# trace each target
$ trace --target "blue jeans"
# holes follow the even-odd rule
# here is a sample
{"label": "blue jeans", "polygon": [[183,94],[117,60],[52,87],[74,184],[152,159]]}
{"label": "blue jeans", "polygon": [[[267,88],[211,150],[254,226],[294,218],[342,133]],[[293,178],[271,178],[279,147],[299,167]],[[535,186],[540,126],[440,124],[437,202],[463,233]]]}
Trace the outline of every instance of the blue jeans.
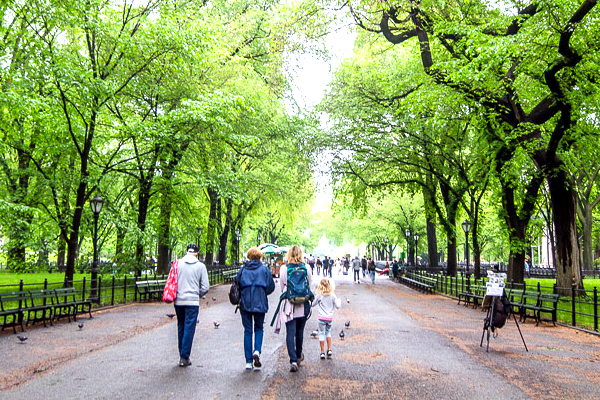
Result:
{"label": "blue jeans", "polygon": [[195,333],[199,310],[199,306],[182,306],[174,305],[177,317],[178,337],[178,347],[180,355],[180,358],[189,359],[191,352],[193,340]]}
{"label": "blue jeans", "polygon": [[370,277],[372,281],[372,283],[375,283],[375,271],[371,271],[369,272],[370,276]]}
{"label": "blue jeans", "polygon": [[354,282],[358,281],[356,280],[360,281],[360,270],[358,270],[354,269]]}
{"label": "blue jeans", "polygon": [[331,337],[331,331],[332,321],[328,321],[318,320],[319,341],[325,341],[326,339]]}
{"label": "blue jeans", "polygon": [[[246,362],[248,363],[252,362],[252,356],[253,352],[252,343],[252,336],[254,332],[254,349],[260,353],[261,353],[263,337],[263,329],[265,313],[251,312],[247,312],[240,309],[240,312],[244,329],[244,350]],[[253,330],[253,319],[254,321],[254,331]]]}
{"label": "blue jeans", "polygon": [[304,329],[306,322],[306,317],[302,317],[300,318],[296,318],[286,323],[286,344],[291,363],[297,362],[302,355],[303,339]]}

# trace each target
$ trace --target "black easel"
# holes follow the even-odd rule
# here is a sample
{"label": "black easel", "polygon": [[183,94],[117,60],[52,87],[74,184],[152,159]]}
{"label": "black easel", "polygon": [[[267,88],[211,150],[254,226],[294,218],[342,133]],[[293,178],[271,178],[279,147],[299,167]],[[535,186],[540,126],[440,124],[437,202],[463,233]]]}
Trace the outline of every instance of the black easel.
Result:
{"label": "black easel", "polygon": [[[488,308],[486,317],[484,321],[483,331],[480,344],[480,347],[482,347],[483,341],[486,331],[487,331],[487,343],[486,352],[489,352],[489,344],[491,332],[494,330],[493,319],[495,303],[496,298],[500,298],[500,296],[485,296],[491,298],[491,306]],[[513,310],[512,303],[509,309],[509,313],[513,315],[513,318],[518,329],[521,338],[525,348],[528,353],[528,349],[525,342],[517,320]],[[483,303],[485,305],[485,297]]]}

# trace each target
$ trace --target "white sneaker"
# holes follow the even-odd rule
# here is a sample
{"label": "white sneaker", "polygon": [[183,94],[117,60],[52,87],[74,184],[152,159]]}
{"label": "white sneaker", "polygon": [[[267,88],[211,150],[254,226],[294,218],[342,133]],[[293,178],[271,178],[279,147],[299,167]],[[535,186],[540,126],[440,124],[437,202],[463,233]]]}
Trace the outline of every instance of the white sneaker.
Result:
{"label": "white sneaker", "polygon": [[247,362],[249,363],[246,363],[245,369],[248,370],[252,370],[253,368],[253,364],[251,362]]}

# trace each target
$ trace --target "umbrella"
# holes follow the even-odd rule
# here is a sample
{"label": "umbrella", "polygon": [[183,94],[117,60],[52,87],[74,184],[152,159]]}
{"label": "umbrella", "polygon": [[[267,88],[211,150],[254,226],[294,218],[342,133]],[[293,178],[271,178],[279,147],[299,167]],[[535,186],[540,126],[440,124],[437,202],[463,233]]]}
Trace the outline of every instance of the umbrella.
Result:
{"label": "umbrella", "polygon": [[280,247],[279,250],[282,253],[286,253],[288,252],[288,248],[284,247]]}
{"label": "umbrella", "polygon": [[262,249],[261,252],[264,254],[275,254],[279,252],[279,248],[270,246]]}
{"label": "umbrella", "polygon": [[262,250],[267,247],[277,247],[277,245],[268,243],[263,243],[258,246],[258,248]]}

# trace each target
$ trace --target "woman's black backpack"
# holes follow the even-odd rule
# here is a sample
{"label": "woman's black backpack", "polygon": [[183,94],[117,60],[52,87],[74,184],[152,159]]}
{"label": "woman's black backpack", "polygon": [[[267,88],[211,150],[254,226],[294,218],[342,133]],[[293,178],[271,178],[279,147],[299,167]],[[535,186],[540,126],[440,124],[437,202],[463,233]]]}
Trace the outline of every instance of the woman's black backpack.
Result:
{"label": "woman's black backpack", "polygon": [[233,280],[232,284],[229,291],[229,299],[231,304],[236,306],[234,313],[236,313],[239,307],[239,305],[241,301],[241,291],[239,282],[238,278],[239,274],[238,272],[238,276],[236,276]]}

